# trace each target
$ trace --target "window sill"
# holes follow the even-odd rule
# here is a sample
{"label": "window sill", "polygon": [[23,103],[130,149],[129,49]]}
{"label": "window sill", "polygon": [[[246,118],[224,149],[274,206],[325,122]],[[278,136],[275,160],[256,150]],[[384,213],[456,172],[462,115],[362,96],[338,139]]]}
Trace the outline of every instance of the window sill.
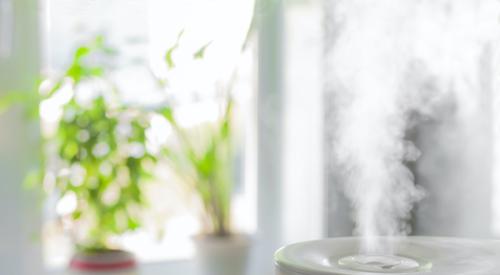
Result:
{"label": "window sill", "polygon": [[[103,272],[95,273],[93,274],[110,275],[155,275],[174,274],[193,275],[197,275],[194,265],[192,260],[181,260],[177,261],[169,261],[153,263],[148,263],[140,264],[136,270],[132,270],[115,272]],[[84,274],[73,271],[67,270],[55,270],[53,271],[49,271],[47,275],[71,275]]]}

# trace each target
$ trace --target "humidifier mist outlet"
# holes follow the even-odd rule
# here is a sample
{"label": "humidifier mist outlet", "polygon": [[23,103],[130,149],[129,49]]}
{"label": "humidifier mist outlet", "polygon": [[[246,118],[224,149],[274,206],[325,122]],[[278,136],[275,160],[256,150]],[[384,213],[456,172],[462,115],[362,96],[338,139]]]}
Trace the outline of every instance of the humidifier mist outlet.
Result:
{"label": "humidifier mist outlet", "polygon": [[393,255],[352,255],[354,256],[349,256],[338,259],[338,266],[347,270],[383,273],[407,273],[416,272],[430,266],[430,263],[424,263],[408,257]]}
{"label": "humidifier mist outlet", "polygon": [[382,255],[360,254],[363,239],[353,237],[329,239],[293,244],[278,250],[275,255],[276,275],[362,275],[391,274],[462,275],[488,275],[497,274],[500,269],[500,241],[481,241],[461,239],[424,237],[382,237],[378,240],[394,249],[394,255]]}

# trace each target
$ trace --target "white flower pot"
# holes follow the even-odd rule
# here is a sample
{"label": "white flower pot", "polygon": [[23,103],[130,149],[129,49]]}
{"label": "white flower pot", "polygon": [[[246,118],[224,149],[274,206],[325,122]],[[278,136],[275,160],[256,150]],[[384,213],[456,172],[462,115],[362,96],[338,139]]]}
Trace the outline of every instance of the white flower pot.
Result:
{"label": "white flower pot", "polygon": [[204,275],[242,275],[246,274],[247,266],[251,244],[251,240],[249,236],[243,235],[232,235],[225,237],[220,237],[204,235],[194,237],[194,242],[196,247],[197,263],[200,273]]}

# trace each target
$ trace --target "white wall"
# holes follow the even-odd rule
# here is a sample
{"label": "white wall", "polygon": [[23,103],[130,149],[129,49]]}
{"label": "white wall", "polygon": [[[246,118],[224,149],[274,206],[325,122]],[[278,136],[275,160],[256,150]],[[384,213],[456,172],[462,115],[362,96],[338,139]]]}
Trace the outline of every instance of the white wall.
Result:
{"label": "white wall", "polygon": [[[27,123],[20,110],[16,109],[0,116],[0,270],[0,274],[11,274],[22,275],[41,274],[42,268],[41,262],[40,243],[36,240],[39,235],[40,224],[38,223],[40,206],[34,193],[27,192],[22,185],[27,170],[36,162],[37,150],[36,146],[37,140],[37,128]],[[37,0],[11,0],[13,14],[12,19],[12,33],[9,54],[0,57],[0,95],[4,95],[7,91],[14,90],[20,91],[32,89],[38,72],[38,47]],[[5,13],[0,13],[5,17]]]}
{"label": "white wall", "polygon": [[309,0],[287,5],[285,16],[285,27],[286,31],[285,46],[285,86],[286,96],[284,100],[285,107],[284,116],[283,184],[284,210],[284,237],[286,243],[322,238],[324,233],[323,220],[324,216],[322,166],[322,142],[323,138],[322,121],[323,112],[322,105],[323,90],[322,81],[322,8],[321,1]]}

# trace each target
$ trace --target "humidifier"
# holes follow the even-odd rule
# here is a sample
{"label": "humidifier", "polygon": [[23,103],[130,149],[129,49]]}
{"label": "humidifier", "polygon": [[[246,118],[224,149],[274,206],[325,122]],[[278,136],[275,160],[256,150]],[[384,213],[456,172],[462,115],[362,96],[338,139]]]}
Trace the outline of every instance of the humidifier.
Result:
{"label": "humidifier", "polygon": [[496,241],[475,240],[448,238],[426,237],[384,237],[379,240],[392,248],[391,253],[381,254],[360,253],[363,239],[354,237],[337,238],[299,243],[286,246],[277,251],[275,255],[276,275],[358,275],[393,274],[464,275],[491,275],[500,274],[500,243]]}

